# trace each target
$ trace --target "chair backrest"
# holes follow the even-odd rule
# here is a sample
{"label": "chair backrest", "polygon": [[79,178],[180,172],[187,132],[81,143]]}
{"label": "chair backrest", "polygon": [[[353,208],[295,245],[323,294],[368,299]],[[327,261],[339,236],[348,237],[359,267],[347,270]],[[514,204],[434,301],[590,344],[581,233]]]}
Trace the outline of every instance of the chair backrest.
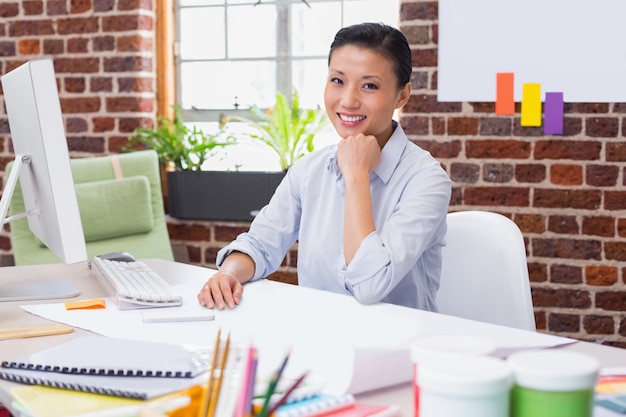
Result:
{"label": "chair backrest", "polygon": [[[157,258],[170,260],[174,258],[166,221],[162,194],[160,168],[157,153],[151,149],[123,154],[71,159],[71,165],[89,258],[106,252],[126,251],[138,258]],[[59,259],[39,241],[35,237],[29,230],[27,222],[24,218],[10,222],[10,233],[15,265],[58,263]],[[25,211],[21,190],[18,183],[9,207],[10,214],[18,214]],[[5,176],[10,172],[12,164],[8,164]]]}
{"label": "chair backrest", "polygon": [[437,304],[440,313],[527,330],[536,330],[524,241],[521,231],[513,221],[502,215],[496,213],[483,211],[464,211],[447,214],[447,224],[446,245],[443,249],[442,258],[441,284],[437,296]]}

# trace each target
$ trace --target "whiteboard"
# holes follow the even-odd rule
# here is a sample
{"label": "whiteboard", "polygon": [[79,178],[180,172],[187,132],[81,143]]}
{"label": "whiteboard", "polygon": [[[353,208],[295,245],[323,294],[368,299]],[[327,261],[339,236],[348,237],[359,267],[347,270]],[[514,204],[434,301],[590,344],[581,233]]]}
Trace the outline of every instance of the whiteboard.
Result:
{"label": "whiteboard", "polygon": [[563,92],[565,102],[626,102],[626,0],[439,0],[438,97],[438,101],[495,101],[496,77],[497,72],[513,72],[515,77],[515,101],[521,101],[522,83],[540,83],[542,100],[546,92]]}

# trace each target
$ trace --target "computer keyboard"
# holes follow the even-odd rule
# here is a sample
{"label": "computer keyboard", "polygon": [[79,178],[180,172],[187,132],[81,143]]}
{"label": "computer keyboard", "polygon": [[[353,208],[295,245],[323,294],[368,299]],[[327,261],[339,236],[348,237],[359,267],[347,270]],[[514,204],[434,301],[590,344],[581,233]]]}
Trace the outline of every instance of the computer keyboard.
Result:
{"label": "computer keyboard", "polygon": [[115,297],[119,309],[132,309],[156,307],[163,307],[180,306],[183,302],[182,296],[148,265],[141,261],[123,262],[103,259],[97,256],[91,259],[89,266],[110,295]]}

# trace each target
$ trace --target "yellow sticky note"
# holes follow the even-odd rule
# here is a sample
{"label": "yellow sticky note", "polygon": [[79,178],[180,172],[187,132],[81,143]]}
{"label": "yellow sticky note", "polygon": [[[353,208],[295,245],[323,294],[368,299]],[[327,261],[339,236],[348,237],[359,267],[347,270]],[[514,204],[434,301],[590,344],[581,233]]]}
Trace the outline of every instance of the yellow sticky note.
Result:
{"label": "yellow sticky note", "polygon": [[87,309],[99,309],[106,308],[106,303],[104,299],[97,298],[99,299],[80,300],[82,301],[65,302],[65,306],[66,310]]}
{"label": "yellow sticky note", "polygon": [[530,127],[537,126],[541,126],[541,93],[540,84],[536,83],[525,83],[522,87],[521,116],[521,120],[520,122],[521,126],[526,126]]}

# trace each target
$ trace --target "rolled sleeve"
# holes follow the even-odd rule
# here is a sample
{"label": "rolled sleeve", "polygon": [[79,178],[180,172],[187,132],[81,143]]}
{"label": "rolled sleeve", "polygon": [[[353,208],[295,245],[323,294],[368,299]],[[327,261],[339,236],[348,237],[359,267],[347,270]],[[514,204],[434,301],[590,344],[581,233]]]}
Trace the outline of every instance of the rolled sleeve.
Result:
{"label": "rolled sleeve", "polygon": [[292,173],[290,170],[279,185],[268,205],[262,208],[251,224],[249,231],[241,234],[231,243],[219,251],[217,255],[216,263],[219,267],[228,255],[234,251],[238,251],[246,254],[251,257],[255,265],[255,272],[252,280],[260,279],[276,271],[283,260],[288,249],[295,241],[298,235],[298,227],[300,215],[300,209],[299,200],[292,189],[291,182]]}
{"label": "rolled sleeve", "polygon": [[232,243],[218,251],[216,259],[216,265],[219,267],[223,263],[227,256],[236,251],[248,255],[253,261],[255,265],[255,273],[251,280],[253,281],[261,278],[265,276],[265,259],[261,253],[243,239],[233,241]]}
{"label": "rolled sleeve", "polygon": [[362,242],[354,256],[351,263],[347,266],[343,264],[340,270],[347,290],[361,303],[368,304],[379,301],[394,288],[391,279],[384,277],[390,277],[389,270],[391,266],[391,260],[387,249],[376,232],[371,232]]}

